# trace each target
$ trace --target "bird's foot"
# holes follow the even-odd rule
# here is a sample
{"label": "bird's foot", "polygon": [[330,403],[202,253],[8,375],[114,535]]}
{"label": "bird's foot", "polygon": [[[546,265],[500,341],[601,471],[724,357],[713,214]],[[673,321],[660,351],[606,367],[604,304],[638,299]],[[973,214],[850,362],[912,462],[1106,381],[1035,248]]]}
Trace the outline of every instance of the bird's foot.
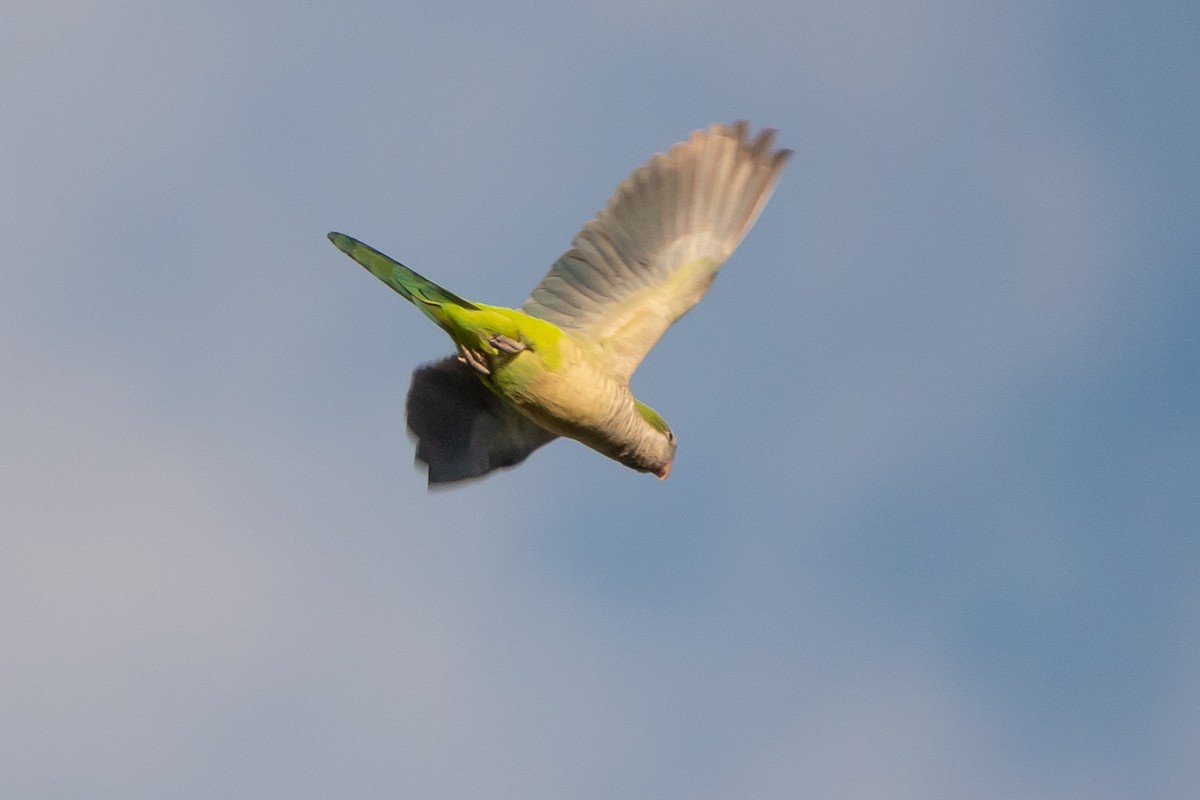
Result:
{"label": "bird's foot", "polygon": [[458,360],[466,364],[484,376],[490,376],[491,370],[480,355],[465,347],[461,347],[459,353]]}
{"label": "bird's foot", "polygon": [[488,342],[499,351],[512,355],[519,353],[527,348],[526,343],[497,333],[490,336]]}

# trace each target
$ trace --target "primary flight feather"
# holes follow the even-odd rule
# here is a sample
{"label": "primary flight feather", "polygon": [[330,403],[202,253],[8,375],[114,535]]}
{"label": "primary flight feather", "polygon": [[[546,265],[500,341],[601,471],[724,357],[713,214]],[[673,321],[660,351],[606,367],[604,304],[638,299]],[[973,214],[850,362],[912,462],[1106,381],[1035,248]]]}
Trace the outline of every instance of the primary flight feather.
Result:
{"label": "primary flight feather", "polygon": [[407,422],[417,441],[416,458],[427,465],[430,485],[461,481],[521,462],[531,451],[559,436],[571,437],[634,469],[666,478],[675,457],[676,437],[658,413],[634,397],[628,385],[631,375],[665,330],[702,298],[717,272],[753,224],[772,191],[791,150],[771,148],[775,131],[766,129],[751,140],[745,121],[729,126],[715,125],[655,156],[626,179],[595,218],[588,222],[519,309],[485,305],[460,298],[365,244],[339,233],[328,234],[333,244],[414,304],[453,338],[458,355],[416,369],[408,397]]}

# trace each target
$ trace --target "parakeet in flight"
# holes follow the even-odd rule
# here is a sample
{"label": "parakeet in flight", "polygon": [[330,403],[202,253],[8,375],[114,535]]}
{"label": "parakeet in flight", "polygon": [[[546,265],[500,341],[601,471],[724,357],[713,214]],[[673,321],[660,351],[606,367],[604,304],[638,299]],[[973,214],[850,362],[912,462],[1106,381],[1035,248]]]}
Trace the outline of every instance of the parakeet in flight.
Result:
{"label": "parakeet in flight", "polygon": [[604,208],[577,235],[570,247],[517,310],[462,299],[361,242],[338,232],[328,234],[332,243],[413,304],[452,337],[458,355],[416,369],[407,400],[407,424],[417,440],[416,458],[427,465],[429,485],[459,482],[520,463],[537,448],[559,436],[572,438],[627,466],[666,479],[676,453],[676,437],[659,414],[633,396],[629,384],[633,372],[664,332],[703,297],[719,270],[753,224],[771,194],[791,150],[773,148],[774,131],[768,128],[751,139],[745,120],[729,126],[715,125],[652,157],[619,186]]}

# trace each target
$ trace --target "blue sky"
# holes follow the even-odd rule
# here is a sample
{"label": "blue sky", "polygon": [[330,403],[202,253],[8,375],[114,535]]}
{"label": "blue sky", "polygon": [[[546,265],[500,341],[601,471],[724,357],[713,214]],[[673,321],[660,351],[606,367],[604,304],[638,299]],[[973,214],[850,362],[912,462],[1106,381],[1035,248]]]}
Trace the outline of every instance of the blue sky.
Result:
{"label": "blue sky", "polygon": [[[1195,4],[764,2],[616,1],[591,10],[544,2],[333,6],[16,3],[0,33],[0,209],[7,234],[0,264],[0,521],[6,554],[0,561],[0,794],[13,797],[507,797],[1184,798],[1200,794],[1200,228],[1200,62]],[[672,478],[661,484],[567,441],[551,444],[518,469],[456,491],[427,493],[402,422],[410,370],[449,351],[444,335],[326,242],[333,228],[364,239],[468,298],[517,305],[629,170],[699,126],[741,118],[772,128],[795,153],[772,201],[701,305],[669,332],[635,376],[634,389],[669,420],[681,443]]]}

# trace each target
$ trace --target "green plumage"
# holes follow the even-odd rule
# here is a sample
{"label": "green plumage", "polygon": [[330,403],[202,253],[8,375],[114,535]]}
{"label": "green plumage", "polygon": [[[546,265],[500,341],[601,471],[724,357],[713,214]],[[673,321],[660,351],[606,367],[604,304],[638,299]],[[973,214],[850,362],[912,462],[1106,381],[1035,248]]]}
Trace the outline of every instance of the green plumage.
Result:
{"label": "green plumage", "polygon": [[367,245],[341,233],[333,232],[327,236],[337,248],[349,256],[440,324],[440,320],[432,312],[447,304],[453,304],[469,310],[477,309],[473,304],[446,290],[412,270]]}
{"label": "green plumage", "polygon": [[582,231],[519,310],[467,301],[374,249],[342,233],[329,233],[332,243],[420,309],[452,337],[458,356],[416,370],[408,399],[408,425],[418,438],[417,458],[428,466],[430,485],[464,480],[521,462],[531,451],[558,436],[571,437],[630,467],[666,478],[677,450],[674,434],[657,412],[632,396],[628,378],[664,331],[704,296],[722,264],[752,225],[771,192],[790,151],[771,149],[773,130],[748,139],[748,124],[741,122],[729,127],[716,125],[656,156],[623,183],[608,204]]}

